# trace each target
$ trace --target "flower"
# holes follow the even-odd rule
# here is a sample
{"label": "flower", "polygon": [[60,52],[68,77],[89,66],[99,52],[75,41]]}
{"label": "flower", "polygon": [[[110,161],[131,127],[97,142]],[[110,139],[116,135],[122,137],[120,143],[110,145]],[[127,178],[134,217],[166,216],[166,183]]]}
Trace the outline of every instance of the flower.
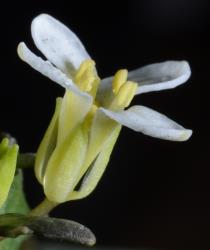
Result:
{"label": "flower", "polygon": [[[104,172],[114,145],[119,134],[122,125],[151,136],[163,139],[178,141],[185,141],[191,136],[192,131],[184,128],[165,116],[149,108],[142,106],[134,106],[125,110],[129,105],[135,95],[153,91],[173,88],[187,81],[191,73],[189,65],[186,61],[169,61],[149,65],[130,72],[124,69],[118,71],[113,77],[109,77],[102,80],[98,77],[95,64],[76,35],[64,25],[52,17],[46,14],[41,14],[33,20],[31,27],[32,36],[37,48],[47,57],[46,61],[32,53],[23,42],[19,44],[18,49],[19,57],[33,68],[65,88],[65,94],[63,98],[58,98],[55,112],[37,153],[35,168],[36,177],[44,187],[44,192],[49,200],[58,203],[70,200],[83,198],[92,192]],[[82,180],[79,190],[77,190],[78,183]]]}
{"label": "flower", "polygon": [[9,191],[14,178],[16,167],[17,157],[19,148],[17,144],[10,145],[9,143],[9,139],[5,138],[1,141],[0,146],[0,208],[2,207],[6,200],[8,196]]}

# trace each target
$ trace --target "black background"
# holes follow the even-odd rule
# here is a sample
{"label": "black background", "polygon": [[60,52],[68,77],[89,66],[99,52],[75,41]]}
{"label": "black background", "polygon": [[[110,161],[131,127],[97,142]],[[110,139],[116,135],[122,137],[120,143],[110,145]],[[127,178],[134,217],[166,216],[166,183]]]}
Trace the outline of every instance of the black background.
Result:
{"label": "black background", "polygon": [[[105,1],[37,1],[2,1],[0,8],[1,12],[0,97],[0,127],[17,137],[21,148],[21,152],[35,151],[47,126],[53,111],[56,97],[63,95],[63,89],[38,73],[19,60],[16,54],[16,47],[19,41],[25,41],[36,53],[40,54],[33,44],[30,33],[30,22],[37,15],[44,12],[53,15],[72,29],[78,35],[97,64],[97,68],[101,77],[112,75],[118,68],[126,68],[130,70],[148,64],[172,59],[189,61],[192,69],[192,75],[188,83],[176,89],[137,96],[133,103],[148,106],[168,116],[186,127],[194,130],[193,136],[188,142],[180,143],[163,141],[145,136],[123,127],[123,129],[106,172],[96,190],[86,199],[61,205],[51,214],[55,216],[68,218],[81,222],[88,226],[96,233],[99,245],[138,246],[173,249],[195,249],[209,248],[210,190],[209,186],[210,138],[209,132],[210,102],[210,62],[209,24],[210,4],[204,0],[173,0]],[[41,189],[33,176],[32,170],[27,170],[25,181],[26,193],[32,207],[42,200]]]}

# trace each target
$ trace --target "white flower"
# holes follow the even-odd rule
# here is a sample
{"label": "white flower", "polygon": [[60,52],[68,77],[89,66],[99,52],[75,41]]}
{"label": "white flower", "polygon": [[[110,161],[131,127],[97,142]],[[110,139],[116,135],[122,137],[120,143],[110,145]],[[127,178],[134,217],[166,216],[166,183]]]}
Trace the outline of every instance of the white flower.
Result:
{"label": "white flower", "polygon": [[[41,14],[33,20],[31,28],[33,40],[38,48],[48,60],[46,61],[32,53],[23,42],[18,45],[18,53],[20,58],[41,73],[65,88],[66,92],[63,99],[58,99],[55,113],[38,152],[35,170],[38,180],[44,185],[45,193],[49,200],[59,202],[81,198],[89,194],[95,187],[106,167],[112,150],[122,125],[151,136],[163,139],[178,141],[185,141],[191,136],[192,131],[184,128],[165,116],[149,108],[142,106],[134,106],[125,110],[133,99],[134,95],[173,88],[187,81],[191,73],[189,65],[186,61],[169,61],[149,65],[130,72],[126,70],[119,70],[114,77],[110,77],[100,80],[97,74],[94,63],[77,36],[64,25],[49,15]],[[79,191],[74,191],[75,187],[84,174],[86,174]],[[71,160],[74,153],[75,159]],[[81,142],[79,147],[77,141]],[[76,146],[80,150],[75,150]]]}

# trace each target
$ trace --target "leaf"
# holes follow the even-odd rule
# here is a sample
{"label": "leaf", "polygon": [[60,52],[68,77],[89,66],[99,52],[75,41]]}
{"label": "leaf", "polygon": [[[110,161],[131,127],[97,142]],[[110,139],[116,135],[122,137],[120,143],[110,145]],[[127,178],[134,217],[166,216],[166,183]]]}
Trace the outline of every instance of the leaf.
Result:
{"label": "leaf", "polygon": [[46,217],[32,216],[28,216],[17,214],[6,214],[0,216],[0,232],[2,236],[9,237],[16,237],[22,234],[31,234],[33,233],[37,235],[48,239],[59,240],[70,242],[79,243],[84,245],[91,246],[95,244],[96,240],[94,235],[91,230],[84,226],[76,222],[68,220]]}
{"label": "leaf", "polygon": [[[7,199],[3,206],[2,206],[0,210],[0,214],[11,213],[19,213],[24,214],[28,213],[29,209],[27,204],[25,198],[22,185],[22,172],[20,169],[15,176]],[[0,250],[18,250],[22,242],[25,238],[25,236],[21,236],[15,239],[5,239],[2,241],[0,241]],[[0,222],[1,224],[1,220],[0,218]]]}
{"label": "leaf", "polygon": [[26,202],[22,184],[23,180],[22,171],[20,170],[18,170],[16,175],[15,176],[12,184],[10,190],[8,197],[6,201],[2,207],[0,209],[0,214],[11,213],[15,213],[26,214],[29,210],[29,208],[27,202]]}
{"label": "leaf", "polygon": [[14,178],[16,168],[16,164],[18,152],[19,148],[17,144],[11,145],[9,144],[9,140],[8,138],[4,138],[0,144],[0,207],[3,205],[6,200],[8,196],[9,191]]}

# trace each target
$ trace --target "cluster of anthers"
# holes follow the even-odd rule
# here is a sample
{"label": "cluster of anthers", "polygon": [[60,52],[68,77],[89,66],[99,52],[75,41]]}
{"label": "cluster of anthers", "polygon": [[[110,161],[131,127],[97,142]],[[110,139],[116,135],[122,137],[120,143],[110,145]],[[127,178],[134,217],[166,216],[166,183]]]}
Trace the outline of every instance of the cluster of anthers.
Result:
{"label": "cluster of anthers", "polygon": [[[136,82],[130,81],[128,79],[128,73],[127,69],[122,69],[117,71],[113,78],[112,83],[112,94],[110,97],[109,103],[107,106],[107,108],[114,111],[118,111],[123,110],[130,105],[131,102],[135,95],[138,85]],[[95,62],[90,59],[82,62],[79,68],[76,72],[74,79],[75,85],[76,83],[80,90],[88,93],[92,96],[94,100],[87,118],[92,118],[99,107],[101,106],[99,101],[96,99],[97,93],[98,88],[101,81],[97,74],[95,66]]]}

